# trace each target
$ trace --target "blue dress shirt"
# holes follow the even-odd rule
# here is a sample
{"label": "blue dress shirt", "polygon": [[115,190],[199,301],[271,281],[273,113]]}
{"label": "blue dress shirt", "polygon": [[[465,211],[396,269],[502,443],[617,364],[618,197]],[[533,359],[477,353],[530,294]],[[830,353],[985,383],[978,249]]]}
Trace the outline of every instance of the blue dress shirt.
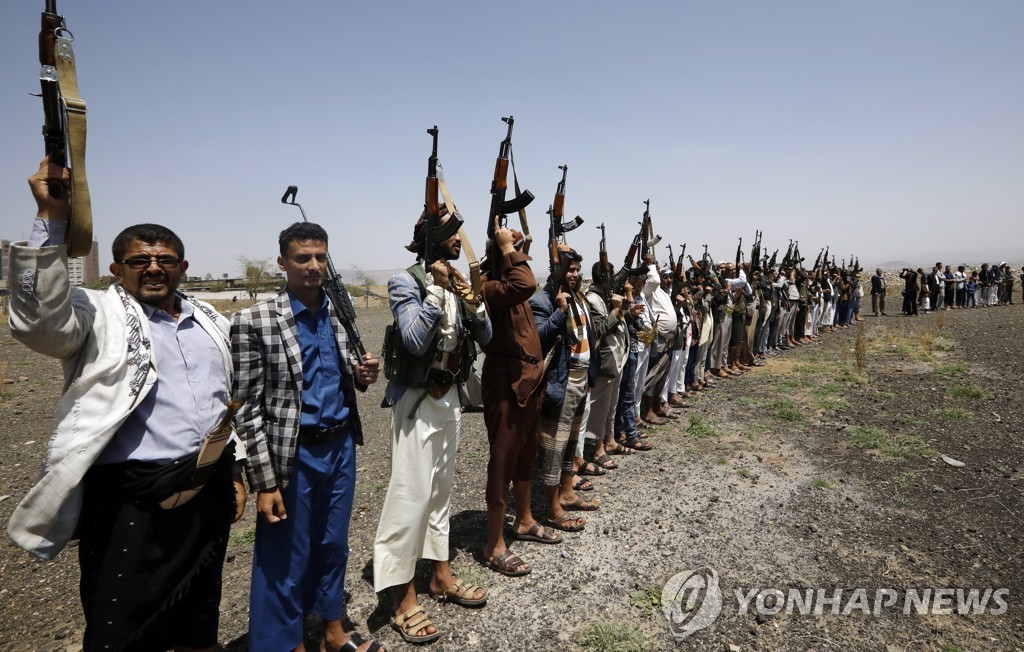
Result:
{"label": "blue dress shirt", "polygon": [[303,382],[302,405],[300,425],[306,427],[328,428],[345,420],[349,413],[341,387],[341,369],[335,334],[331,323],[326,293],[321,290],[321,305],[315,312],[311,311],[288,290],[290,302],[296,325],[296,334],[301,349]]}

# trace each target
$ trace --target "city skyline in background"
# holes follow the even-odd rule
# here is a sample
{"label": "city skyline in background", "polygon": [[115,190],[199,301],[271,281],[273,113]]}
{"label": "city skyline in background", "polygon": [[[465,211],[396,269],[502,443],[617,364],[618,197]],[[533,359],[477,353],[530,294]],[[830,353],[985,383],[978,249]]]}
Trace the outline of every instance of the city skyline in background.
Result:
{"label": "city skyline in background", "polygon": [[[230,3],[167,7],[112,1],[99,4],[58,3],[74,35],[82,96],[89,105],[88,167],[102,274],[110,263],[109,242],[121,228],[143,220],[164,223],[183,237],[191,275],[239,276],[238,256],[275,259],[277,233],[301,215],[279,201],[287,185],[296,185],[309,218],[326,226],[337,270],[351,283],[351,265],[367,271],[401,269],[413,261],[404,248],[422,204],[430,126],[439,126],[439,157],[476,251],[482,256],[492,168],[505,128],[501,116],[516,116],[513,147],[519,182],[538,197],[528,209],[538,276],[543,274],[547,215],[563,163],[569,165],[565,214],[586,220],[568,239],[589,263],[597,258],[598,224],[606,223],[611,261],[619,266],[649,198],[655,230],[677,249],[685,241],[696,258],[705,242],[716,259],[732,259],[740,236],[747,252],[758,229],[769,252],[796,237],[809,260],[826,244],[840,257],[859,256],[862,264],[1019,261],[1024,203],[1024,78],[1024,5],[1016,2],[718,3],[519,3],[512,13],[499,6],[468,4],[247,3],[242,12]],[[0,83],[7,99],[0,106],[5,135],[0,153],[0,187],[5,197],[0,238],[21,239],[30,231],[34,205],[25,183],[42,156],[37,74],[38,5],[18,2],[7,9],[0,31]]]}

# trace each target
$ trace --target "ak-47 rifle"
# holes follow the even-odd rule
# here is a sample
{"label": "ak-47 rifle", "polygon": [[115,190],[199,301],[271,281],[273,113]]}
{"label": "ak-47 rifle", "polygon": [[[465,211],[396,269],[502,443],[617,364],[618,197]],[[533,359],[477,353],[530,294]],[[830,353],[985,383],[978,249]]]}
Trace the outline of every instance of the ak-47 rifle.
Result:
{"label": "ak-47 rifle", "polygon": [[738,246],[736,252],[736,256],[734,272],[734,278],[739,278],[741,268],[743,252],[742,251],[742,237],[740,237]]}
{"label": "ak-47 rifle", "polygon": [[777,256],[779,250],[777,248],[772,254],[769,260],[766,265],[766,271],[770,271],[774,268],[776,264]]}
{"label": "ak-47 rifle", "polygon": [[[508,126],[506,137],[500,144],[491,187],[491,203],[487,228],[488,243],[489,249],[494,240],[495,222],[502,228],[506,227],[508,214],[519,213],[525,241],[523,245],[524,254],[528,252],[531,241],[525,217],[525,208],[534,200],[534,195],[528,190],[520,191],[514,169],[514,162],[512,165],[516,196],[506,201],[508,168],[512,157],[511,140],[514,119],[511,115],[502,119]],[[500,255],[495,251],[490,251],[488,255],[491,262],[492,278],[497,278],[500,273]]]}
{"label": "ak-47 rifle", "polygon": [[565,233],[574,230],[584,223],[580,215],[566,222],[561,221],[564,215],[564,202],[567,171],[567,165],[560,165],[559,168],[562,172],[562,178],[557,185],[553,203],[548,212],[550,218],[549,241],[549,260],[551,273],[556,273],[561,266],[560,244],[566,244]]}
{"label": "ak-47 rifle", "polygon": [[684,274],[684,265],[683,261],[686,254],[686,250],[687,244],[683,243],[681,246],[681,252],[676,264],[674,268],[675,275],[678,277],[682,277]]}
{"label": "ak-47 rifle", "polygon": [[[443,182],[443,173],[437,155],[438,129],[436,125],[426,131],[433,139],[431,155],[428,159],[428,169],[425,184],[425,197],[424,208],[426,228],[423,261],[425,274],[430,277],[432,264],[443,257],[440,245],[462,230],[464,220],[451,202],[449,197],[445,194],[445,201],[450,207],[447,220],[442,223],[440,214],[441,204],[439,195]],[[460,272],[446,260],[449,280],[449,289],[462,299],[474,305],[479,301],[477,287],[471,287]],[[463,245],[469,253],[468,242],[464,238]]]}
{"label": "ak-47 rifle", "polygon": [[820,267],[822,259],[822,256],[826,248],[822,248],[816,258],[813,266],[811,276],[813,281],[818,281],[820,274]]}
{"label": "ak-47 rifle", "polygon": [[661,235],[654,235],[652,219],[650,213],[650,199],[644,200],[645,206],[645,210],[641,224],[641,259],[653,251],[653,247],[661,242]]}
{"label": "ak-47 rifle", "polygon": [[610,265],[606,245],[606,238],[605,225],[603,222],[597,227],[601,232],[601,236],[599,244],[599,278],[595,279],[604,290],[605,298],[610,297],[610,275],[608,271]]}
{"label": "ak-47 rifle", "polygon": [[[336,311],[340,322],[345,329],[349,339],[353,342],[360,359],[357,363],[361,364],[366,353],[356,322],[356,313],[350,297],[328,253],[327,260],[326,281],[324,285],[324,289]],[[282,203],[293,205],[299,207],[304,222],[309,222],[302,206],[295,201],[298,189],[295,185],[288,187],[281,199]]]}
{"label": "ak-47 rifle", "polygon": [[788,248],[785,254],[781,264],[782,267],[789,267],[792,265],[792,261],[794,242],[792,239],[790,239]]}
{"label": "ak-47 rifle", "polygon": [[562,222],[564,206],[565,183],[567,172],[567,164],[558,167],[562,172],[562,178],[557,186],[554,202],[548,211],[550,220],[549,235],[549,269],[552,276],[557,278],[559,289],[569,294],[569,304],[572,323],[568,325],[569,342],[576,344],[586,337],[585,327],[580,317],[576,299],[577,289],[569,286],[565,277],[569,262],[559,246],[567,244],[565,233],[574,229],[581,225],[584,221],[578,216],[567,222]]}
{"label": "ak-47 rifle", "polygon": [[[47,0],[42,14],[39,41],[40,81],[44,112],[43,134],[46,153],[51,163],[70,168],[70,203],[65,240],[69,257],[87,256],[92,247],[92,223],[91,204],[85,168],[86,134],[86,103],[80,99],[72,44],[74,37],[67,28],[64,17],[57,14],[56,0]],[[50,197],[58,199],[64,196],[64,184],[49,183]]]}
{"label": "ak-47 rifle", "polygon": [[436,125],[426,131],[432,136],[432,152],[428,159],[428,169],[425,184],[425,218],[427,230],[424,246],[424,254],[423,263],[427,274],[431,274],[431,266],[440,256],[438,246],[453,236],[462,227],[463,221],[459,214],[450,215],[443,225],[441,225],[438,173],[438,164],[437,147],[439,130]]}
{"label": "ak-47 rifle", "polygon": [[799,245],[798,241],[794,241],[793,262],[792,260],[794,266],[800,265],[804,260],[799,251]]}
{"label": "ak-47 rifle", "polygon": [[761,243],[762,231],[756,229],[755,234],[755,240],[751,250],[750,265],[750,270],[751,274],[760,269],[761,261]]}

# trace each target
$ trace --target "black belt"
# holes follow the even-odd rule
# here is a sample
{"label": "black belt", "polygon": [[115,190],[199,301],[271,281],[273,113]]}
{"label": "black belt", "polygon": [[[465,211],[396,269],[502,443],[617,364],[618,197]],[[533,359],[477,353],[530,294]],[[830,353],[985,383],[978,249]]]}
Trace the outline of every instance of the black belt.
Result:
{"label": "black belt", "polygon": [[335,441],[342,437],[347,431],[349,427],[349,419],[346,419],[341,422],[332,426],[324,428],[311,426],[300,426],[299,431],[299,443],[307,445],[316,445],[328,443]]}

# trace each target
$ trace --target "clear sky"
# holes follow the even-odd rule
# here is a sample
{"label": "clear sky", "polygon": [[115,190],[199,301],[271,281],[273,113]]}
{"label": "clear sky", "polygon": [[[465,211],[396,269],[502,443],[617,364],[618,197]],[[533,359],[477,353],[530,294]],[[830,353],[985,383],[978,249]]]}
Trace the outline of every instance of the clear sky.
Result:
{"label": "clear sky", "polygon": [[[596,255],[599,223],[607,223],[612,261],[619,264],[649,197],[656,232],[696,254],[705,242],[717,258],[733,257],[740,236],[746,249],[758,228],[769,250],[797,237],[806,256],[829,243],[841,255],[857,254],[865,261],[928,258],[935,252],[1024,252],[1024,2],[1017,0],[622,2],[372,2],[248,0],[153,2],[57,0],[74,35],[82,94],[89,107],[88,168],[97,236],[105,253],[118,230],[141,220],[166,224],[183,236],[194,275],[238,273],[237,256],[275,257],[277,233],[301,215],[279,201],[287,185],[297,185],[309,218],[326,226],[338,271],[400,267],[411,262],[404,248],[422,204],[430,125],[440,126],[439,152],[455,202],[467,220],[474,246],[482,254],[491,173],[505,128],[500,116],[515,114],[513,149],[521,183],[538,197],[528,211],[533,234],[543,242],[560,163],[569,165],[565,212],[587,220],[569,239],[590,263]],[[37,34],[43,1],[5,1],[0,24],[0,194],[0,238],[24,238],[35,210],[25,180],[42,157],[40,102],[27,94],[37,90]]]}

